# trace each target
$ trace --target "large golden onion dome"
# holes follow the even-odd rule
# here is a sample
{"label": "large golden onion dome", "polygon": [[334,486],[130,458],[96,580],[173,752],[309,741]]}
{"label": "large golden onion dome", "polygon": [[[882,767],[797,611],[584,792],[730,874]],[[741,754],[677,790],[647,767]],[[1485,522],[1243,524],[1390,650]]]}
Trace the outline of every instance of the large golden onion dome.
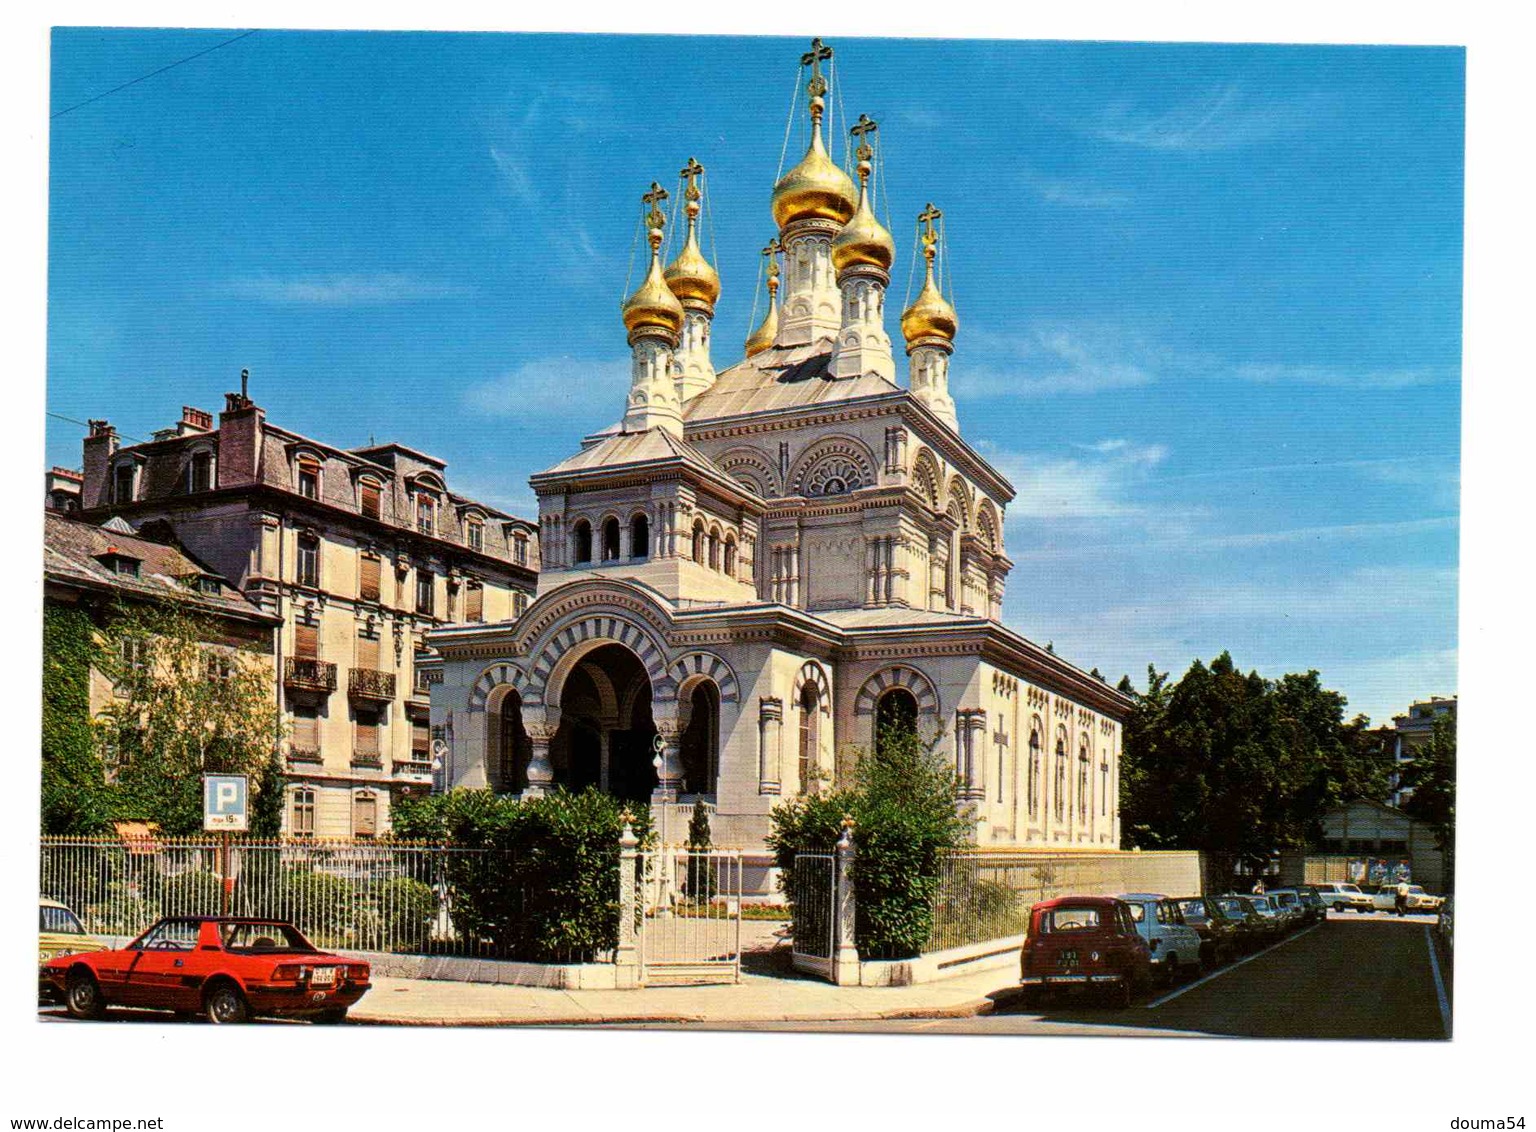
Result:
{"label": "large golden onion dome", "polygon": [[717,272],[703,255],[697,239],[696,204],[690,200],[687,235],[683,248],[664,272],[665,282],[677,299],[684,302],[693,301],[708,307],[711,313],[720,293],[720,280]]}
{"label": "large golden onion dome", "polygon": [[684,312],[680,302],[666,283],[659,261],[659,250],[664,222],[663,214],[653,208],[649,218],[650,263],[646,277],[638,289],[625,300],[621,308],[621,314],[631,342],[644,334],[659,334],[675,344],[684,322]]}
{"label": "large golden onion dome", "polygon": [[[928,229],[923,236],[926,270],[924,286],[915,300],[901,315],[902,332],[910,350],[917,344],[952,344],[957,330],[958,320],[954,309],[941,293],[935,281],[934,263],[937,252],[937,238],[929,218]],[[927,211],[935,219],[939,214],[930,203]]]}
{"label": "large golden onion dome", "polygon": [[858,204],[852,217],[831,243],[831,256],[835,271],[839,274],[853,266],[872,266],[888,272],[894,260],[895,246],[891,235],[878,221],[869,205],[868,182],[869,162],[863,161],[859,165],[860,181]]}
{"label": "large golden onion dome", "polygon": [[774,187],[771,206],[774,219],[781,229],[796,220],[818,218],[844,225],[855,212],[856,196],[853,181],[829,156],[822,141],[819,98],[815,98],[812,105],[813,127],[811,144],[802,160],[784,175]]}

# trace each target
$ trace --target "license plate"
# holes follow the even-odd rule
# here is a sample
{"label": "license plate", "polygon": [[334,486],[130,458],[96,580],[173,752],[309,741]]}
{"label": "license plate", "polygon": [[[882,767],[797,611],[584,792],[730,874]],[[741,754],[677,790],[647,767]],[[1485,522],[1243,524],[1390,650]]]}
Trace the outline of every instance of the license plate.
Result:
{"label": "license plate", "polygon": [[1047,980],[1051,983],[1085,983],[1089,981],[1088,976],[1080,974],[1066,974],[1062,975],[1052,976]]}
{"label": "license plate", "polygon": [[1059,965],[1063,967],[1071,967],[1076,965],[1078,961],[1077,951],[1073,950],[1067,950],[1060,953],[1059,960]]}
{"label": "license plate", "polygon": [[313,970],[311,980],[312,985],[331,985],[335,983],[337,971],[335,967],[320,967]]}

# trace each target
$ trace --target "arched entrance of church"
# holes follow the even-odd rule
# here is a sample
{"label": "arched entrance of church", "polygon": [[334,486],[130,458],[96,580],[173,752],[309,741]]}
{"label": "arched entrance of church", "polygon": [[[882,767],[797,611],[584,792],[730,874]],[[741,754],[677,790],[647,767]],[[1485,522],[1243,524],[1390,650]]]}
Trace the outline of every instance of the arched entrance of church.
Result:
{"label": "arched entrance of church", "polygon": [[559,691],[560,723],[551,741],[549,754],[555,786],[574,791],[595,787],[634,804],[648,803],[659,777],[653,764],[656,729],[652,717],[652,690],[644,665],[630,649],[617,643],[603,643],[580,657],[565,676]]}

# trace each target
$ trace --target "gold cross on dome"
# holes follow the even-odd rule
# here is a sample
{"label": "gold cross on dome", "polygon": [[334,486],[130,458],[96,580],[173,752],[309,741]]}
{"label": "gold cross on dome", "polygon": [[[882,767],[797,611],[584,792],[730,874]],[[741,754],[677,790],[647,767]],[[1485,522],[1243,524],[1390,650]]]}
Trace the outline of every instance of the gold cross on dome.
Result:
{"label": "gold cross on dome", "polygon": [[685,165],[680,171],[680,176],[687,181],[685,195],[690,200],[699,199],[700,193],[695,181],[704,174],[705,169],[694,157],[690,157]]}
{"label": "gold cross on dome", "polygon": [[665,223],[665,217],[658,205],[668,199],[669,193],[658,183],[653,181],[650,190],[642,195],[642,202],[650,207],[647,217],[649,228],[662,228]]}
{"label": "gold cross on dome", "polygon": [[922,238],[926,248],[931,248],[938,240],[932,223],[936,220],[941,219],[943,215],[942,211],[929,202],[924,210],[919,214],[918,220],[926,226]]}
{"label": "gold cross on dome", "polygon": [[761,254],[769,259],[769,265],[768,270],[770,277],[777,277],[779,270],[776,256],[784,250],[781,240],[776,237],[763,248]]}
{"label": "gold cross on dome", "polygon": [[812,68],[812,77],[809,89],[812,97],[818,97],[826,92],[826,84],[821,75],[820,64],[822,60],[830,60],[833,55],[833,48],[824,45],[818,36],[812,40],[810,51],[801,57],[801,64]]}
{"label": "gold cross on dome", "polygon": [[861,161],[869,160],[873,155],[873,150],[869,143],[867,135],[877,132],[879,123],[869,118],[866,114],[861,114],[856,124],[850,128],[850,134],[860,141],[856,150],[856,157]]}

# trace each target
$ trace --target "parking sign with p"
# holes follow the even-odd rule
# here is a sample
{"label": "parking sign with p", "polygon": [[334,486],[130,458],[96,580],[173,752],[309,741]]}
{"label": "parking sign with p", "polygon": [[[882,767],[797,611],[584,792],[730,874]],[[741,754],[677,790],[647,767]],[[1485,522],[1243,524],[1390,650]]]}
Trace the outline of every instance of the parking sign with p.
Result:
{"label": "parking sign with p", "polygon": [[248,828],[247,800],[248,796],[248,781],[246,775],[204,775],[204,828],[209,831],[232,832],[245,832]]}

